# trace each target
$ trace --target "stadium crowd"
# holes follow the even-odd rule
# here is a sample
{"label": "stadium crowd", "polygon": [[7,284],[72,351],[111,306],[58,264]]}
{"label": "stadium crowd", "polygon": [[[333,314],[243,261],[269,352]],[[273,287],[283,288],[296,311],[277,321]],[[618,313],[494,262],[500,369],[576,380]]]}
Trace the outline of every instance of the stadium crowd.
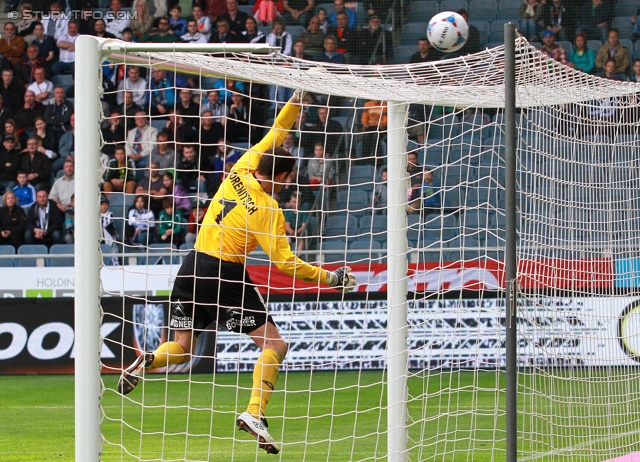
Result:
{"label": "stadium crowd", "polygon": [[[331,10],[318,5],[312,0],[257,1],[254,5],[239,5],[237,0],[214,0],[193,3],[187,12],[176,2],[136,0],[125,6],[121,0],[112,0],[106,9],[97,2],[72,0],[33,4],[8,2],[5,11],[20,10],[20,20],[6,23],[0,45],[0,66],[2,74],[0,124],[3,128],[0,173],[3,202],[0,212],[0,245],[73,243],[74,157],[74,126],[73,75],[75,63],[74,41],[82,34],[140,42],[169,43],[266,43],[280,48],[283,54],[313,61],[339,64],[420,63],[449,57],[432,48],[422,32],[408,55],[404,27],[397,18],[410,13],[387,0],[378,0],[363,4],[334,0]],[[193,242],[207,203],[244,149],[259,140],[291,90],[224,79],[212,81],[155,69],[107,62],[103,63],[103,148],[100,154],[104,170],[102,210],[105,229],[110,226],[109,198],[116,192],[136,196],[127,213],[127,226],[122,230],[109,227],[111,236],[134,246],[166,241],[178,245]],[[309,211],[334,198],[345,178],[344,161],[350,155],[355,164],[375,165],[380,182],[372,186],[370,202],[382,213],[387,204],[382,157],[385,153],[386,103],[382,101],[351,101],[313,93],[284,144],[301,161],[278,199],[287,212],[287,232],[293,239],[313,234]],[[615,80],[639,81],[640,63],[620,41],[640,38],[640,25],[632,15],[633,34],[623,37],[612,25],[617,6],[613,0],[549,1],[527,0],[519,7],[520,32],[553,59],[580,70]],[[409,164],[414,192],[408,199],[414,214],[421,198],[431,197],[431,208],[445,206],[433,197],[439,188],[432,175],[415,161]],[[425,141],[425,126],[433,109],[415,105],[410,108],[410,136],[417,144]],[[488,37],[474,26],[473,10],[458,10],[470,23],[469,41],[456,55],[475,53],[487,44]],[[55,13],[70,9],[105,12],[103,20],[89,13],[80,20],[65,20]],[[354,149],[346,153],[345,132],[354,132]],[[586,45],[595,39],[603,41],[598,52]],[[46,7],[50,12],[41,16],[27,13]],[[305,250],[305,240],[296,240],[296,249]]]}

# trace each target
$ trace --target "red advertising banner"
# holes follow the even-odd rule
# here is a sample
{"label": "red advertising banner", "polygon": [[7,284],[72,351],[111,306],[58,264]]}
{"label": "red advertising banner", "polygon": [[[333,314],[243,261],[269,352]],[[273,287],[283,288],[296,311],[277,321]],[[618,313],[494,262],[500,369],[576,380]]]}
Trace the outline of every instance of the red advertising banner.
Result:
{"label": "red advertising banner", "polygon": [[[613,259],[575,259],[521,260],[518,265],[520,287],[525,290],[542,289],[604,289],[613,287],[614,271]],[[504,263],[493,260],[452,262],[440,264],[436,262],[408,264],[408,285],[410,291],[427,292],[454,290],[499,290],[505,288],[505,274]],[[274,265],[269,266],[249,266],[248,271],[253,281],[257,285],[262,293],[284,294],[299,293],[326,292],[333,289],[295,279],[280,272]],[[385,292],[387,288],[387,266],[383,264],[358,264],[351,266],[358,282],[357,292]],[[329,265],[325,269],[336,269],[337,265]]]}

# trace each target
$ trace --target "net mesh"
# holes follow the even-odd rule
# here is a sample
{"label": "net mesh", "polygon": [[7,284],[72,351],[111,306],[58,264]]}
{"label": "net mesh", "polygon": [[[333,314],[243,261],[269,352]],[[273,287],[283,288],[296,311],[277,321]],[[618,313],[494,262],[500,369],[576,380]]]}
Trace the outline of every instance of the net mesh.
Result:
{"label": "net mesh", "polygon": [[[290,350],[267,413],[271,433],[281,446],[280,460],[382,460],[387,458],[386,366],[388,361],[386,320],[387,256],[386,189],[385,166],[389,164],[384,101],[410,102],[406,120],[409,134],[406,193],[409,288],[407,395],[410,460],[502,460],[505,456],[505,363],[504,250],[505,244],[504,49],[500,47],[471,56],[429,64],[373,67],[333,66],[274,56],[153,53],[111,54],[108,60],[145,68],[184,73],[185,80],[171,82],[177,94],[167,114],[151,114],[149,125],[168,134],[170,148],[179,153],[166,167],[185,189],[165,193],[176,210],[183,197],[190,206],[184,231],[163,242],[132,241],[129,211],[137,192],[112,193],[109,198],[116,235],[103,245],[102,282],[105,296],[125,295],[123,303],[103,300],[104,317],[120,320],[123,329],[108,340],[120,354],[121,364],[103,368],[112,373],[173,335],[167,327],[168,294],[178,269],[198,228],[197,215],[206,207],[224,174],[224,161],[235,152],[239,156],[264,135],[292,87],[313,91],[293,129],[288,149],[300,157],[298,168],[279,199],[284,208],[292,209],[291,192],[296,193],[301,209],[287,214],[292,229],[306,228],[290,236],[291,247],[305,260],[332,268],[349,263],[359,282],[357,295],[346,297],[283,278],[260,248],[248,257],[247,266]],[[518,149],[517,153],[519,296],[518,324],[519,382],[519,451],[523,460],[603,460],[638,450],[637,308],[631,290],[636,284],[638,217],[638,86],[596,78],[561,66],[517,40]],[[124,397],[114,392],[116,378],[105,374],[103,399],[104,458],[111,460],[250,460],[260,452],[255,442],[236,429],[235,418],[245,408],[251,388],[250,373],[260,351],[250,339],[211,326],[201,336],[193,362],[144,375],[135,391]],[[215,84],[228,112],[241,92],[249,118],[237,122],[225,113],[225,124],[205,139],[211,91]],[[184,164],[184,147],[197,143],[201,165]],[[193,115],[180,108],[180,94],[187,88],[198,109]],[[128,135],[137,127],[134,113],[117,118]],[[152,170],[149,165],[132,169],[137,186]],[[103,131],[103,153],[119,143]],[[315,157],[316,143],[322,143],[322,166]],[[159,226],[160,219],[145,217],[141,224]],[[164,140],[148,140],[148,148],[158,150]],[[148,110],[155,91],[143,90]],[[125,95],[112,89],[105,96]],[[106,164],[105,173],[119,168]]]}

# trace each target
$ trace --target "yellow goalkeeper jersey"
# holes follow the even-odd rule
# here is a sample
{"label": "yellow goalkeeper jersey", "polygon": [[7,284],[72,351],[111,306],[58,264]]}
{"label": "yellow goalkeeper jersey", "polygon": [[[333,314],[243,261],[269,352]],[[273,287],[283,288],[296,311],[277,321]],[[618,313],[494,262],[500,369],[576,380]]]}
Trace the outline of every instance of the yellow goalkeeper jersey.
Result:
{"label": "yellow goalkeeper jersey", "polygon": [[248,254],[260,245],[278,268],[286,274],[310,282],[324,283],[326,279],[326,271],[303,261],[293,254],[286,236],[284,215],[277,201],[269,194],[265,192],[260,184],[253,176],[263,152],[281,145],[286,135],[294,123],[299,111],[299,105],[287,104],[281,111],[267,135],[240,158],[222,184],[212,200],[199,231],[195,246],[197,250],[226,261],[244,264]]}

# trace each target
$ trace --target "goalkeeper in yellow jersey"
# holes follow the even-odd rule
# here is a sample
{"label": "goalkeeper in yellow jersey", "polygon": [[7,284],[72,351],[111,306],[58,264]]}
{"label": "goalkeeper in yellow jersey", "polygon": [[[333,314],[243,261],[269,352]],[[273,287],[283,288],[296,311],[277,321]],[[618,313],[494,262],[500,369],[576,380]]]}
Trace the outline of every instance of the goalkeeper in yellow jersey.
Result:
{"label": "goalkeeper in yellow jersey", "polygon": [[122,373],[117,390],[123,394],[130,393],[136,386],[143,370],[188,362],[196,344],[198,333],[211,323],[216,322],[230,331],[247,334],[262,349],[253,371],[253,387],[248,407],[237,419],[238,427],[256,437],[260,446],[269,453],[277,454],[280,450],[269,433],[264,413],[276,383],[280,367],[287,353],[287,346],[274,323],[256,286],[252,283],[245,267],[246,256],[260,244],[278,268],[288,275],[310,282],[326,284],[344,292],[352,291],[356,285],[356,280],[349,267],[328,271],[304,262],[292,253],[286,235],[283,212],[271,195],[280,191],[297,160],[281,144],[288,131],[292,127],[300,109],[302,91],[296,91],[279,115],[268,134],[240,158],[224,181],[212,200],[200,230],[194,249],[185,259],[180,268],[172,290],[170,326],[175,332],[174,340],[162,344],[156,351],[142,355]]}

